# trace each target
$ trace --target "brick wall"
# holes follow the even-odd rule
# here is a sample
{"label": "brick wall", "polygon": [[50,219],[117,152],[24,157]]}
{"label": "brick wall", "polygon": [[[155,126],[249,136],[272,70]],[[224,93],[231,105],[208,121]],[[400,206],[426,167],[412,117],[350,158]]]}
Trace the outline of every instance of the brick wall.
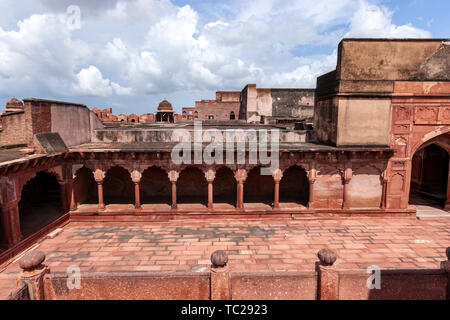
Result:
{"label": "brick wall", "polygon": [[2,131],[0,131],[0,145],[5,145],[25,143],[27,140],[26,131],[24,130],[25,126],[25,116],[24,112],[18,112],[20,113],[3,114],[1,118],[2,118]]}

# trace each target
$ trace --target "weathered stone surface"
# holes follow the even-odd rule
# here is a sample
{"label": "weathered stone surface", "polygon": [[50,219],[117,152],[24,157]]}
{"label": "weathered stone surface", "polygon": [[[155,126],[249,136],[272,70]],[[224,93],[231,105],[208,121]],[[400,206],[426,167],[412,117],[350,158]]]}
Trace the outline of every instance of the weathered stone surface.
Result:
{"label": "weathered stone surface", "polygon": [[317,255],[321,263],[321,265],[326,266],[331,266],[336,262],[337,258],[336,254],[331,250],[329,249],[323,249],[319,251]]}
{"label": "weathered stone surface", "polygon": [[45,260],[46,256],[44,255],[46,254],[41,251],[37,251],[35,250],[28,253],[23,257],[19,260],[19,266],[24,270],[32,270],[37,268],[42,265],[42,264]]}
{"label": "weathered stone surface", "polygon": [[68,151],[68,149],[66,145],[59,134],[60,133],[41,133],[35,135],[36,142],[41,148],[44,152],[49,154],[54,153],[64,152]]}
{"label": "weathered stone surface", "polygon": [[226,252],[222,250],[220,250],[213,252],[211,255],[211,260],[213,267],[218,268],[220,268],[225,267],[228,261],[228,256]]}

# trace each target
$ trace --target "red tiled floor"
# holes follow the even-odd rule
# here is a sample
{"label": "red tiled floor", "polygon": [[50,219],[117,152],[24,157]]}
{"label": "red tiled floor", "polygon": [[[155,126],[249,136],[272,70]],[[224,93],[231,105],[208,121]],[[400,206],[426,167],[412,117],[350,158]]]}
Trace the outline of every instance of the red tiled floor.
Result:
{"label": "red tiled floor", "polygon": [[[445,249],[450,246],[450,219],[446,218],[420,221],[408,218],[336,218],[331,220],[264,220],[178,221],[151,223],[90,223],[72,222],[65,226],[63,231],[53,239],[47,239],[41,242],[37,249],[45,252],[47,256],[46,264],[50,266],[51,272],[65,272],[69,266],[78,265],[82,272],[109,271],[202,271],[209,267],[211,253],[216,250],[226,250],[229,255],[229,264],[232,271],[312,271],[317,260],[316,254],[321,249],[327,247],[332,249],[338,254],[337,269],[365,269],[371,265],[376,265],[383,269],[408,269],[439,268],[439,263],[445,259]],[[20,271],[17,263],[12,263],[0,272],[0,297],[5,297],[12,289]]]}

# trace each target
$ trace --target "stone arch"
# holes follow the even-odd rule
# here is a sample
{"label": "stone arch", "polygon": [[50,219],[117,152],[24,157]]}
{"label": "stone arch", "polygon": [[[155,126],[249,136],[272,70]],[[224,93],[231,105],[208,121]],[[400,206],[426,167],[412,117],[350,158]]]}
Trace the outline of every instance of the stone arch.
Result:
{"label": "stone arch", "polygon": [[205,177],[204,173],[200,168],[189,166],[182,170],[179,176],[177,183],[177,201],[179,204],[186,203],[199,203],[207,205],[208,201],[208,184]]}
{"label": "stone arch", "polygon": [[236,204],[237,194],[237,185],[234,173],[231,169],[226,166],[221,166],[216,172],[215,179],[213,184],[214,198],[214,203],[225,203],[229,204],[234,205]]}
{"label": "stone arch", "polygon": [[423,135],[424,136],[420,139],[411,147],[410,152],[410,156],[412,157],[416,152],[416,151],[424,145],[431,140],[441,136],[445,136],[446,134],[450,133],[450,127],[442,127]]}
{"label": "stone arch", "polygon": [[132,181],[131,176],[128,170],[121,166],[112,166],[106,173],[103,183],[103,188],[104,200],[105,204],[134,204],[135,201],[134,196],[134,185]]}
{"label": "stone arch", "polygon": [[25,184],[22,189],[20,194],[19,209],[19,215],[21,232],[24,237],[28,237],[47,225],[56,220],[63,215],[62,208],[62,199],[61,188],[56,176],[57,175],[44,171],[40,171]]}
{"label": "stone arch", "polygon": [[411,166],[411,172],[409,198],[410,203],[415,204],[422,204],[435,205],[441,207],[445,206],[447,199],[448,182],[449,172],[449,152],[437,143],[426,143],[424,147],[420,147],[412,157]]}
{"label": "stone arch", "polygon": [[274,195],[274,181],[272,175],[261,175],[260,168],[261,170],[261,166],[257,166],[252,169],[248,172],[247,178],[244,184],[244,203],[263,203],[271,205],[273,203]]}
{"label": "stone arch", "polygon": [[96,181],[95,182],[93,171],[85,166],[84,166],[77,170],[75,174],[75,178],[73,182],[74,195],[75,199],[75,204],[78,206],[84,204],[98,204],[98,189]]}
{"label": "stone arch", "polygon": [[143,204],[171,204],[171,185],[170,181],[168,177],[168,173],[163,168],[156,166],[152,166],[143,171],[140,184],[141,202]]}
{"label": "stone arch", "polygon": [[280,182],[280,191],[279,196],[280,202],[292,202],[300,204],[307,206],[309,199],[309,183],[306,171],[302,167],[297,165],[293,165],[284,171],[283,176]]}

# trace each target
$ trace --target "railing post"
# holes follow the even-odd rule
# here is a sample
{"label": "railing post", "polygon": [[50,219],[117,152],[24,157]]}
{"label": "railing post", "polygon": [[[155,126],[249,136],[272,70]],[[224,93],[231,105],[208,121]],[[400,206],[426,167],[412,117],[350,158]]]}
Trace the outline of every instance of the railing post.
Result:
{"label": "railing post", "polygon": [[339,275],[335,268],[334,264],[337,258],[336,254],[332,251],[328,249],[323,249],[318,252],[318,257],[320,261],[316,265],[316,270],[318,274],[318,300],[339,300]]}
{"label": "railing post", "polygon": [[449,246],[446,250],[447,261],[442,261],[440,267],[442,269],[446,271],[447,273],[447,300],[450,300],[450,248]]}
{"label": "railing post", "polygon": [[40,251],[33,251],[28,253],[23,257],[19,261],[19,265],[22,269],[22,273],[17,281],[18,285],[23,282],[28,286],[29,296],[30,300],[44,300],[44,276],[51,271],[47,266],[42,263],[45,261],[45,254]]}
{"label": "railing post", "polygon": [[227,266],[228,258],[226,252],[222,251],[216,251],[212,253],[211,258],[212,265],[211,268],[211,300],[231,300],[231,289],[229,271],[229,267]]}

